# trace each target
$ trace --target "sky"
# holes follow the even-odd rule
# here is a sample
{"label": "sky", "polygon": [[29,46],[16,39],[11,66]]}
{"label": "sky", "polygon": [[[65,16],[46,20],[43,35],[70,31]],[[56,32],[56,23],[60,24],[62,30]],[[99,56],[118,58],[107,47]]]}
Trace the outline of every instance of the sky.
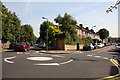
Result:
{"label": "sky", "polygon": [[119,36],[118,35],[118,10],[113,10],[113,12],[111,13],[106,13],[106,11],[110,6],[115,4],[115,2],[82,2],[30,2],[32,1],[26,2],[16,2],[12,1],[14,2],[3,2],[3,3],[8,9],[9,10],[16,13],[19,18],[20,18],[22,25],[26,24],[30,24],[33,27],[35,35],[38,37],[41,35],[39,35],[40,29],[40,23],[41,25],[43,21],[46,21],[42,19],[43,16],[47,18],[49,18],[47,19],[55,24],[54,19],[55,18],[60,14],[63,16],[65,13],[66,12],[72,16],[77,20],[77,24],[83,24],[84,27],[89,27],[90,29],[94,26],[97,26],[93,29],[97,32],[99,29],[104,28],[108,29],[110,32],[110,36],[115,37]]}

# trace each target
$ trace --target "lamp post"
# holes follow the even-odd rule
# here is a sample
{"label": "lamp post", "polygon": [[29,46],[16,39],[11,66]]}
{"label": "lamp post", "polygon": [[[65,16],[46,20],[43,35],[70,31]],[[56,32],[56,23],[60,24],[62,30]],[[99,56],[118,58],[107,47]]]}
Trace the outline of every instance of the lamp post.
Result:
{"label": "lamp post", "polygon": [[[46,33],[46,53],[48,50],[48,26],[47,26]],[[47,25],[48,25],[48,19],[46,17],[42,17],[42,19],[46,19],[47,21]]]}
{"label": "lamp post", "polygon": [[[94,27],[95,27],[97,26],[93,26],[92,29],[92,31]],[[97,39],[96,42],[97,44]]]}
{"label": "lamp post", "polygon": [[95,27],[97,26],[93,26],[92,29]]}

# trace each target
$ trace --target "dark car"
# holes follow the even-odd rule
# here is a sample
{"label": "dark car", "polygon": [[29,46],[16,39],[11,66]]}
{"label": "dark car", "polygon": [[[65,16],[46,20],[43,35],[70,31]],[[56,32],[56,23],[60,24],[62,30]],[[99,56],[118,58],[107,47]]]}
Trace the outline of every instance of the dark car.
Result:
{"label": "dark car", "polygon": [[85,44],[83,47],[83,50],[93,50],[94,48],[94,47],[90,42],[89,44]]}
{"label": "dark car", "polygon": [[16,43],[16,45],[14,47],[14,51],[19,51],[17,50],[22,51],[29,51],[30,47],[29,43],[26,43],[22,42],[20,43]]}
{"label": "dark car", "polygon": [[91,44],[95,47],[93,48],[96,49],[98,48],[97,43],[93,43]]}
{"label": "dark car", "polygon": [[10,49],[14,49],[14,46],[17,44],[15,43],[11,43],[9,46]]}

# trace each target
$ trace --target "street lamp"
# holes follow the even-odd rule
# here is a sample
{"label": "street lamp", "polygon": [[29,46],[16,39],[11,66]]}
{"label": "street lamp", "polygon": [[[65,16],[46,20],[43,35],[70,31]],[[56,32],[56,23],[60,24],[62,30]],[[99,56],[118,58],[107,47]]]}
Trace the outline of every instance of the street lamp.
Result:
{"label": "street lamp", "polygon": [[95,27],[97,26],[93,26],[92,29]]}
{"label": "street lamp", "polygon": [[[93,28],[97,26],[93,26],[92,29],[94,32]],[[95,38],[95,33],[94,36]],[[97,39],[96,42],[97,44]]]}
{"label": "street lamp", "polygon": [[[47,26],[46,33],[46,53],[48,50],[48,26]],[[48,25],[48,19],[46,17],[42,17],[42,19],[47,19],[47,25]]]}

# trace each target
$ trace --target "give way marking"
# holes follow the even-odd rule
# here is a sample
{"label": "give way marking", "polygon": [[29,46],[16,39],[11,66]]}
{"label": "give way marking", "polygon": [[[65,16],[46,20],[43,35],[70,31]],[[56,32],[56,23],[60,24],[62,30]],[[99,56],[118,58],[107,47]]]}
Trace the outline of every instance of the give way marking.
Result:
{"label": "give way marking", "polygon": [[13,64],[14,62],[8,60],[16,58],[16,56],[12,56],[14,57],[10,57],[4,58],[4,61],[8,63]]}

